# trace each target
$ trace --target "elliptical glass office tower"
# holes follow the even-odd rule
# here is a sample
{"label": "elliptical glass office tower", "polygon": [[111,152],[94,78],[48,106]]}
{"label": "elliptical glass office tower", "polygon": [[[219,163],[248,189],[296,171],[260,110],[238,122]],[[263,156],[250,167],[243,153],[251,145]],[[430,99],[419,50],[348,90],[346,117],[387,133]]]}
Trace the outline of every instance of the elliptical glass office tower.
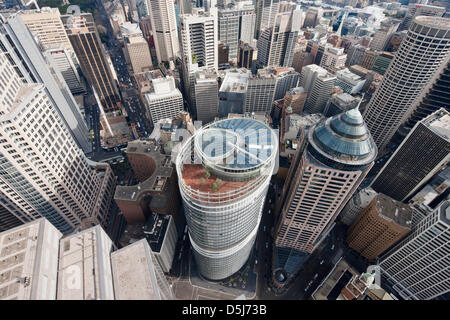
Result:
{"label": "elliptical glass office tower", "polygon": [[246,263],[255,240],[262,214],[263,205],[275,164],[278,147],[277,136],[265,123],[249,118],[232,118],[211,123],[198,130],[183,146],[177,158],[176,165],[179,181],[180,190],[183,200],[190,239],[199,271],[205,277],[212,280],[224,279],[236,272]]}

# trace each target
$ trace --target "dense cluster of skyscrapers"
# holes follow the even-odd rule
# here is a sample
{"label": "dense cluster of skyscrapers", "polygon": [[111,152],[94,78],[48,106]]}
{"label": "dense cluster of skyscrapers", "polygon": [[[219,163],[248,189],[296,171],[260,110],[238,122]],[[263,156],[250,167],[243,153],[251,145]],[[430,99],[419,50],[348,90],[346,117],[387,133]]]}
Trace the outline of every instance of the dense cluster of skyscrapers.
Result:
{"label": "dense cluster of skyscrapers", "polygon": [[[176,298],[164,275],[171,272],[178,234],[182,234],[184,219],[196,266],[202,277],[215,282],[231,277],[248,263],[258,236],[270,184],[281,186],[273,208],[272,248],[267,283],[281,295],[302,273],[302,269],[338,223],[346,227],[345,244],[368,262],[379,265],[382,278],[402,299],[432,299],[449,293],[450,227],[449,223],[450,163],[450,10],[439,3],[378,3],[372,6],[366,0],[334,0],[328,5],[276,0],[236,1],[143,0],[135,1],[99,1],[110,25],[103,25],[95,14],[82,12],[78,6],[69,5],[66,12],[19,1],[0,2],[0,248],[6,247],[6,260],[23,253],[22,260],[0,265],[0,299],[171,299]],[[125,148],[131,168],[125,175],[114,172],[101,152]],[[144,233],[141,241],[124,241],[117,251],[118,215]],[[362,282],[367,289],[370,275],[361,275],[348,282],[341,295],[359,299],[361,293],[351,294]],[[110,47],[118,45],[133,80],[127,84]],[[74,255],[93,267],[95,273],[76,273],[82,278],[69,280],[72,272],[81,268],[68,257]],[[153,131],[144,131],[134,114],[143,114]],[[132,103],[134,93],[144,109]],[[84,283],[75,290],[69,281]],[[93,249],[91,257],[81,253]]]}

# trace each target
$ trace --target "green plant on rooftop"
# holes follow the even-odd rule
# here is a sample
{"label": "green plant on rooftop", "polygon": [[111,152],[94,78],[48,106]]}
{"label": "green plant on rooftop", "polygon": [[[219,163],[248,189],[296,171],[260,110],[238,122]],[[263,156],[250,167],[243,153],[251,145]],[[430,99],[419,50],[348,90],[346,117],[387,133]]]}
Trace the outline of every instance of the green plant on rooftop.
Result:
{"label": "green plant on rooftop", "polygon": [[209,171],[205,170],[205,175],[208,180],[211,175]]}
{"label": "green plant on rooftop", "polygon": [[218,188],[217,183],[215,182],[213,183],[212,183],[211,187],[213,191],[216,191]]}
{"label": "green plant on rooftop", "polygon": [[224,183],[222,182],[224,181],[219,178],[217,178],[215,182],[216,183],[218,188],[220,188],[220,186]]}
{"label": "green plant on rooftop", "polygon": [[202,186],[205,185],[206,182],[204,178],[202,178],[201,177],[200,182]]}

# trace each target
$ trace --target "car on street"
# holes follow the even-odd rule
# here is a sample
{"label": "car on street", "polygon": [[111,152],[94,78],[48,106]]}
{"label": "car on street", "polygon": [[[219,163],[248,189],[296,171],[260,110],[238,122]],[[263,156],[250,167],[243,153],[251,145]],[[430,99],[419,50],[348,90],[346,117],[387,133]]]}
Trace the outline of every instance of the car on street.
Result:
{"label": "car on street", "polygon": [[331,248],[331,250],[334,250],[335,247],[334,243]]}
{"label": "car on street", "polygon": [[313,279],[317,279],[318,275],[318,273],[315,274]]}
{"label": "car on street", "polygon": [[324,262],[324,260],[321,260],[320,263],[321,266]]}
{"label": "car on street", "polygon": [[268,242],[266,242],[266,249],[268,249]]}

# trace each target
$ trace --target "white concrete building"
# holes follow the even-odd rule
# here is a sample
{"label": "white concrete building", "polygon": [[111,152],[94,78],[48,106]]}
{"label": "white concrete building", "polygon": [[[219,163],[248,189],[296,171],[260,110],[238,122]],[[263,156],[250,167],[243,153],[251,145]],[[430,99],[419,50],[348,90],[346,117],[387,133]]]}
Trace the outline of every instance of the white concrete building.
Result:
{"label": "white concrete building", "polygon": [[332,93],[333,88],[336,77],[330,74],[328,71],[321,67],[314,64],[303,67],[299,82],[299,86],[301,86],[307,91],[308,95],[304,109],[307,112],[311,114],[318,113],[322,113],[327,102]]}
{"label": "white concrete building", "polygon": [[448,248],[450,236],[450,205],[449,201],[445,201],[431,213],[420,221],[410,234],[379,259],[379,264],[382,273],[393,286],[393,288],[403,299],[410,300],[429,300],[446,293],[450,292],[450,278],[448,273],[450,254]]}
{"label": "white concrete building", "polygon": [[148,4],[147,5],[150,10],[150,14],[153,34],[158,62],[174,60],[179,56],[180,52],[177,27],[175,12],[174,1],[170,0],[146,0]]}
{"label": "white concrete building", "polygon": [[366,80],[364,79],[360,76],[349,71],[350,70],[346,68],[336,72],[336,78],[335,85],[340,87],[343,91],[345,93],[351,94],[355,94],[360,93],[364,85]]}
{"label": "white concrete building", "polygon": [[171,300],[175,299],[173,292],[164,275],[155,256],[146,240],[142,239],[111,254],[111,262],[113,274],[114,286],[114,291],[116,300]]}
{"label": "white concrete building", "polygon": [[1,254],[0,267],[0,300],[54,300],[56,297],[59,241],[62,235],[48,220],[42,218],[32,222],[16,227],[0,233],[0,250]]}
{"label": "white concrete building", "polygon": [[148,108],[151,121],[155,124],[161,119],[170,118],[175,117],[179,112],[183,110],[183,97],[180,91],[176,87],[174,78],[170,76],[163,78],[152,79],[153,92],[145,94],[145,98]]}
{"label": "white concrete building", "polygon": [[61,239],[59,249],[58,279],[57,296],[57,300],[114,300],[114,294],[110,254],[116,247],[103,229],[98,225],[96,226]]}
{"label": "white concrete building", "polygon": [[323,54],[322,58],[320,62],[320,66],[329,71],[334,73],[335,71],[345,67],[345,63],[347,58],[347,56],[344,52],[344,48],[336,48],[331,46],[327,46]]}
{"label": "white concrete building", "polygon": [[[446,61],[450,52],[450,19],[420,16],[414,19],[406,37],[402,42],[383,78],[383,80],[370,101],[364,113],[364,117],[379,149],[384,149],[400,126],[413,111],[414,103],[427,86],[434,75]],[[438,47],[430,46],[429,43],[439,43]]]}
{"label": "white concrete building", "polygon": [[4,199],[8,199],[8,205],[0,204],[19,220],[24,223],[44,216],[62,232],[69,231],[78,226],[89,226],[101,223],[105,225],[109,218],[111,201],[115,184],[115,179],[108,164],[101,164],[88,160],[75,142],[47,94],[42,84],[26,84],[22,83],[4,54],[0,52],[0,134],[0,189],[3,194]]}

